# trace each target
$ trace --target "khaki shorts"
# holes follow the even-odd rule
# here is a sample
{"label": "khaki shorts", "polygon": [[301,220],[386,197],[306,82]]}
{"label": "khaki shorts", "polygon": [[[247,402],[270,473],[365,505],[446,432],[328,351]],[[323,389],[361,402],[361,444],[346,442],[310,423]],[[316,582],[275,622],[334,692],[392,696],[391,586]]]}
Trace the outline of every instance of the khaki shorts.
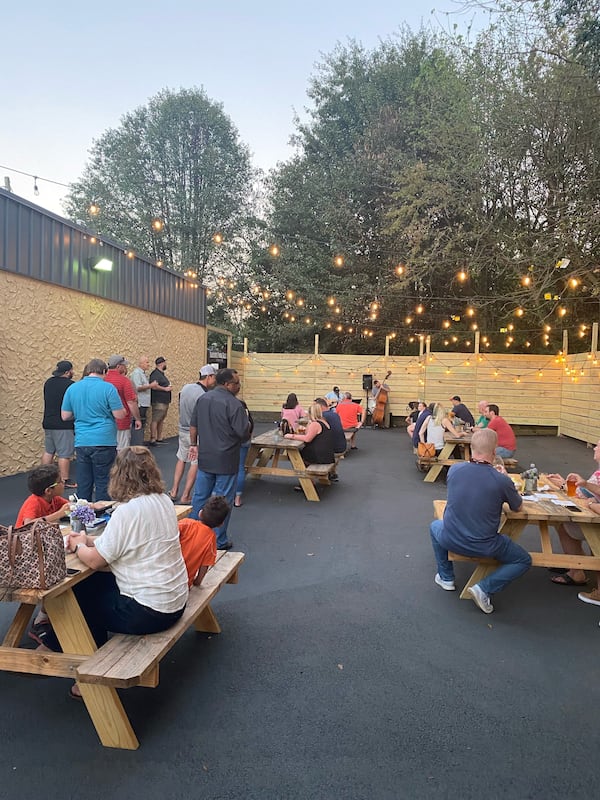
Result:
{"label": "khaki shorts", "polygon": [[179,429],[179,447],[176,456],[178,460],[187,463],[198,464],[197,460],[190,461],[189,457],[190,439],[190,435],[189,430],[186,431]]}
{"label": "khaki shorts", "polygon": [[56,454],[57,458],[64,458],[71,459],[74,453],[74,431],[71,429],[58,429],[56,430],[45,430],[45,442],[44,447],[46,452],[52,455]]}
{"label": "khaki shorts", "polygon": [[152,423],[158,423],[162,421],[166,418],[169,408],[169,404],[165,403],[153,403],[152,406]]}

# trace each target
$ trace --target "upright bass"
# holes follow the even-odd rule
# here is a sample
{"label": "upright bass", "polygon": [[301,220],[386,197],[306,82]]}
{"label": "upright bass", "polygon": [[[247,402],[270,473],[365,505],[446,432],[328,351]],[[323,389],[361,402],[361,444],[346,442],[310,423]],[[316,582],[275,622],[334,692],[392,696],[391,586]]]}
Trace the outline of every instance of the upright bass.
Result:
{"label": "upright bass", "polygon": [[383,379],[376,398],[376,404],[372,414],[372,423],[375,425],[379,425],[383,424],[385,417],[385,409],[388,398],[388,391],[383,385],[392,372],[390,369]]}

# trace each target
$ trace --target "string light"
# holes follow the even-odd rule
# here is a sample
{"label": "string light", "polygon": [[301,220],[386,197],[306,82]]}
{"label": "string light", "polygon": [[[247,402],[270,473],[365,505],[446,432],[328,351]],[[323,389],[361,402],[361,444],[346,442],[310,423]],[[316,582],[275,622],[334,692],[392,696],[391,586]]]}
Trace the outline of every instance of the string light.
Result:
{"label": "string light", "polygon": [[344,266],[344,260],[343,256],[339,255],[336,255],[333,260],[334,266],[340,268]]}
{"label": "string light", "polygon": [[223,241],[223,237],[221,233],[218,232],[213,235],[212,239],[214,243],[218,245],[222,243]]}
{"label": "string light", "polygon": [[272,257],[278,257],[280,253],[280,249],[278,245],[274,244],[272,244],[269,248],[269,252]]}
{"label": "string light", "polygon": [[153,219],[151,223],[151,227],[154,232],[158,233],[162,231],[164,227],[164,223],[163,220],[157,217]]}

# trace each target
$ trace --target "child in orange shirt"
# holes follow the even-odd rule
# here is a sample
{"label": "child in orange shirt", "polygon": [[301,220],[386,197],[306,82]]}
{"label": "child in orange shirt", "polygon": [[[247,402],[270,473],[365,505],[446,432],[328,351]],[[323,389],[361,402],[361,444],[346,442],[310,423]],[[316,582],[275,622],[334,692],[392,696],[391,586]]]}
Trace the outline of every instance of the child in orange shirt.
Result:
{"label": "child in orange shirt", "polygon": [[36,519],[41,518],[50,523],[56,523],[63,517],[68,515],[69,509],[67,500],[61,496],[64,489],[64,482],[60,477],[60,473],[57,465],[43,465],[33,470],[28,477],[28,488],[32,493],[24,502],[17,516],[16,528]]}
{"label": "child in orange shirt", "polygon": [[214,495],[208,499],[201,511],[199,520],[185,518],[178,523],[180,535],[180,543],[183,557],[187,568],[189,585],[200,585],[209,567],[214,565],[216,561],[216,536],[213,529],[220,526],[226,518],[230,510],[226,497]]}
{"label": "child in orange shirt", "polygon": [[[19,527],[32,521],[40,518],[50,523],[56,523],[69,513],[69,505],[67,500],[60,495],[64,490],[64,482],[56,465],[43,465],[33,470],[28,477],[28,488],[32,493],[25,501],[18,513],[15,527]],[[29,633],[30,638],[42,645],[44,637],[51,628],[48,618],[42,605]]]}

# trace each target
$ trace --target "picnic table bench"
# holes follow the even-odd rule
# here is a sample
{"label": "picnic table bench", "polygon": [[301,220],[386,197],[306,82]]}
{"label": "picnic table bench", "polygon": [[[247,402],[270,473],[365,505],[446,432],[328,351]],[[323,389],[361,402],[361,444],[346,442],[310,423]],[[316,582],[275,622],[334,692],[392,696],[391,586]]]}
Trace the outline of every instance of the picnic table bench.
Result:
{"label": "picnic table bench", "polygon": [[237,552],[218,551],[216,564],[207,572],[200,586],[191,586],[187,604],[182,617],[170,628],[162,632],[140,636],[124,634],[115,634],[101,647],[76,668],[76,680],[86,684],[100,684],[122,688],[129,688],[138,685],[155,688],[159,682],[159,663],[192,624],[197,632],[221,633],[221,629],[209,603],[225,583],[234,584],[238,582],[238,569],[244,558],[244,554]]}
{"label": "picnic table bench", "polygon": [[[98,649],[72,589],[94,572],[73,554],[67,554],[67,566],[71,572],[64,580],[47,590],[23,589],[8,589],[0,594],[2,600],[20,603],[0,647],[0,670],[13,672],[71,678],[77,680],[83,700],[103,746],[135,750],[139,743],[116,690],[133,686],[157,687],[159,678],[159,662],[191,625],[198,631],[220,632],[220,627],[209,603],[225,583],[237,583],[238,569],[244,558],[244,553],[218,551],[218,562],[207,572],[201,585],[190,590],[189,600],[181,619],[166,631],[144,636],[115,635]],[[25,649],[19,646],[36,606],[40,602],[44,603],[49,619],[64,652],[59,653]],[[188,516],[191,506],[176,506],[178,519]]]}

